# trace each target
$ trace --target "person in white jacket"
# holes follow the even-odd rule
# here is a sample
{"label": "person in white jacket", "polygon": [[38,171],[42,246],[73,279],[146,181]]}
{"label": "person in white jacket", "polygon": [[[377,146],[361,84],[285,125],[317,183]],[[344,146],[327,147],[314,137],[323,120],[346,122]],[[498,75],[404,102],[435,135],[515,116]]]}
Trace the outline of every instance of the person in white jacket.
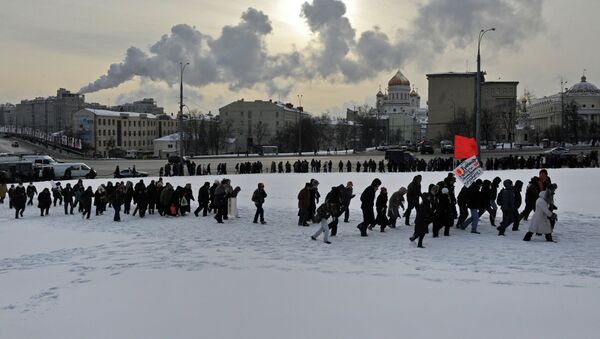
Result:
{"label": "person in white jacket", "polygon": [[546,241],[553,242],[552,233],[551,219],[556,220],[557,215],[550,210],[550,202],[553,192],[549,189],[541,191],[535,205],[535,211],[533,216],[530,221],[529,230],[526,234],[523,240],[526,241],[530,241],[534,233],[545,235]]}
{"label": "person in white jacket", "polygon": [[228,214],[233,217],[239,218],[239,215],[237,205],[237,196],[241,189],[238,185],[230,194],[229,198],[228,199]]}

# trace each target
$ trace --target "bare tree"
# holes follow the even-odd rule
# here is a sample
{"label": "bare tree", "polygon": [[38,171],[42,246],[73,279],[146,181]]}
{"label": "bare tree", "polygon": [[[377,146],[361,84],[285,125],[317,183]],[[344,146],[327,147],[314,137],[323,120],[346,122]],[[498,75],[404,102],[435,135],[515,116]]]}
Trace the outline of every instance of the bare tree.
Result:
{"label": "bare tree", "polygon": [[262,146],[262,141],[263,143],[264,138],[268,137],[270,133],[269,134],[268,124],[261,121],[259,121],[255,124],[254,129],[254,131],[256,139],[256,142],[258,146]]}

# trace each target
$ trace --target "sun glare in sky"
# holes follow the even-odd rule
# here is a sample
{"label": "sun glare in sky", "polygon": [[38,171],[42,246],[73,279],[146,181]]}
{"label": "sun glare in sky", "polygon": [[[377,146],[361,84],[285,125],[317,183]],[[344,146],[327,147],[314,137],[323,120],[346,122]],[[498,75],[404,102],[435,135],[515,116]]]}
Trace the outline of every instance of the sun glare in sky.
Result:
{"label": "sun glare in sky", "polygon": [[[301,8],[305,1],[297,0],[279,0],[277,8],[277,19],[283,22],[293,29],[295,33],[308,37],[311,33],[303,17],[301,17]],[[357,0],[345,0],[343,1],[346,6],[346,16],[350,18],[351,22],[354,22],[352,15],[355,13]]]}

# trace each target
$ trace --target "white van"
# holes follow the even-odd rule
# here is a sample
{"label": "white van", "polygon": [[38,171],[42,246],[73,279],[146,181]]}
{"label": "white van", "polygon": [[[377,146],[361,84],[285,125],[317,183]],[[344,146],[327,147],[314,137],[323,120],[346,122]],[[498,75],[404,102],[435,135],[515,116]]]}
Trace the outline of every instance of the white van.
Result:
{"label": "white van", "polygon": [[126,153],[125,158],[128,159],[136,159],[138,154],[138,151],[136,150],[127,150]]}
{"label": "white van", "polygon": [[95,171],[87,165],[83,163],[54,163],[50,165],[53,167],[55,178],[64,178],[66,170],[70,168],[71,174],[71,178],[93,178],[95,175]]}
{"label": "white van", "polygon": [[48,155],[24,155],[20,158],[25,161],[30,161],[35,164],[46,165],[54,164],[59,162],[55,160],[55,159]]}

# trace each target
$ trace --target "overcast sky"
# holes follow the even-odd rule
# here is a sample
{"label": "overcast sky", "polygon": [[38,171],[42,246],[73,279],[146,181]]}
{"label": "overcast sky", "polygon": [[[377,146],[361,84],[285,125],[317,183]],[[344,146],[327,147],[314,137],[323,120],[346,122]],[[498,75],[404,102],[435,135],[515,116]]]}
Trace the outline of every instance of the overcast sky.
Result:
{"label": "overcast sky", "polygon": [[205,112],[213,111],[235,99],[279,99],[297,104],[300,93],[305,109],[317,114],[328,111],[333,115],[344,114],[347,106],[373,103],[380,84],[384,89],[396,69],[401,69],[422,96],[422,106],[427,102],[427,73],[453,71],[475,70],[477,35],[480,29],[496,26],[498,31],[487,33],[482,46],[483,69],[487,71],[489,80],[518,80],[520,94],[526,88],[539,97],[559,92],[561,75],[571,85],[578,82],[585,68],[588,81],[600,85],[600,26],[597,19],[600,12],[600,1],[588,0],[344,0],[312,0],[307,2],[294,0],[228,1],[190,0],[115,0],[93,1],[49,0],[0,0],[0,102],[18,103],[21,99],[53,95],[59,87],[85,92],[87,101],[114,104],[153,96],[170,112],[177,110],[179,61],[190,62],[185,74],[187,107]]}

